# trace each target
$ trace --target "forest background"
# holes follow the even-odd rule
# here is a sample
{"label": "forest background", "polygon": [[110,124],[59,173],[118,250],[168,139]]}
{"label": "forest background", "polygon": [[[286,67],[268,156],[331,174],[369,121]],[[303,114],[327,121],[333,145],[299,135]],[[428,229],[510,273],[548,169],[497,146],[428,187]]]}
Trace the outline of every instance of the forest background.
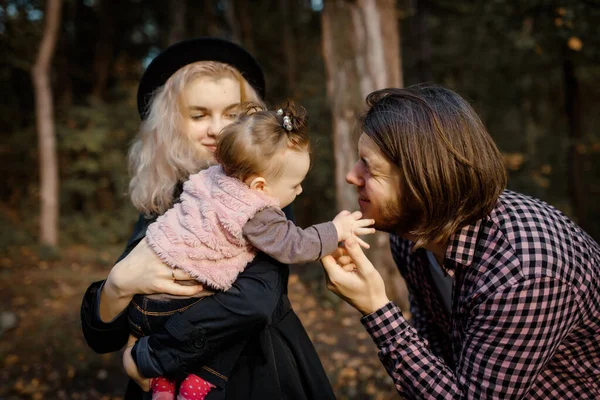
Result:
{"label": "forest background", "polygon": [[[291,98],[308,110],[313,148],[313,165],[301,196],[293,204],[298,224],[305,226],[332,218],[340,208],[357,208],[340,175],[355,158],[356,126],[350,122],[363,110],[365,90],[427,82],[445,85],[470,100],[503,153],[510,177],[509,188],[547,201],[576,221],[594,238],[600,241],[600,143],[598,103],[600,96],[600,2],[595,0],[397,0],[276,0],[118,0],[1,0],[0,5],[0,172],[0,313],[0,398],[120,398],[124,382],[117,355],[97,356],[84,346],[78,324],[79,299],[90,281],[104,278],[127,239],[137,216],[126,195],[127,181],[126,151],[139,126],[135,100],[137,84],[146,64],[162,49],[178,40],[200,36],[219,36],[240,43],[256,56],[266,73],[268,103],[273,106]],[[320,267],[295,267],[290,289],[294,305],[306,325],[340,398],[394,398],[394,390],[355,314],[326,292]],[[393,297],[406,306],[406,292],[385,255],[376,256],[388,275]],[[40,98],[45,73],[53,109],[43,137],[40,133]],[[45,217],[43,181],[55,170],[55,219]],[[55,48],[43,69],[42,43],[53,33],[47,29],[51,15],[56,15]],[[49,136],[55,145],[54,157],[43,156]],[[375,251],[385,252],[385,240],[379,239]],[[378,54],[385,63],[370,63]]]}

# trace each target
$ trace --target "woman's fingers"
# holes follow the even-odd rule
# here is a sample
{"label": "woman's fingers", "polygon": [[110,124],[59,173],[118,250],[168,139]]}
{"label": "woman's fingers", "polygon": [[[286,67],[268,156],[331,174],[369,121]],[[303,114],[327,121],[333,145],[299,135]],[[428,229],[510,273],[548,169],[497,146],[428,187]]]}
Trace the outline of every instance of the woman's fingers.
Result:
{"label": "woman's fingers", "polygon": [[200,292],[205,288],[199,283],[196,285],[183,285],[173,281],[168,281],[164,283],[164,287],[162,288],[161,292],[176,296],[185,296],[189,297],[194,296]]}
{"label": "woman's fingers", "polygon": [[195,278],[193,277],[188,273],[186,271],[179,268],[173,268],[175,269],[171,269],[171,278],[177,281],[182,281],[195,280]]}

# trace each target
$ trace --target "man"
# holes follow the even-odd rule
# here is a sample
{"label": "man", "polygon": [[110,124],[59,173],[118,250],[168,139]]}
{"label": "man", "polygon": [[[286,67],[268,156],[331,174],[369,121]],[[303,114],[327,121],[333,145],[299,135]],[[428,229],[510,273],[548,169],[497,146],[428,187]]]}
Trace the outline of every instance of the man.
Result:
{"label": "man", "polygon": [[363,218],[373,218],[377,229],[389,232],[394,259],[409,288],[413,321],[412,326],[403,318],[400,309],[386,297],[383,279],[354,241],[347,241],[344,248],[322,260],[328,276],[329,288],[364,314],[362,322],[380,350],[379,357],[404,398],[480,399],[487,398],[600,399],[600,247],[589,236],[557,210],[543,202],[505,189],[506,176],[500,153],[477,115],[467,102],[454,92],[440,87],[417,86],[404,89],[386,89],[372,93],[367,99],[368,110],[361,121],[363,132],[359,141],[359,160],[347,176],[347,181],[356,186]]}

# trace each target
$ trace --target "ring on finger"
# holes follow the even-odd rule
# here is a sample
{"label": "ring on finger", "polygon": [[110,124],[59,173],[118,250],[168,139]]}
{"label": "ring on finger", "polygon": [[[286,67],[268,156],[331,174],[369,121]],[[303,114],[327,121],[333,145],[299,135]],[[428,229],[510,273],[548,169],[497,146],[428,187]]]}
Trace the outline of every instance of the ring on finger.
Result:
{"label": "ring on finger", "polygon": [[172,267],[172,279],[174,283],[176,281],[175,274],[175,267]]}

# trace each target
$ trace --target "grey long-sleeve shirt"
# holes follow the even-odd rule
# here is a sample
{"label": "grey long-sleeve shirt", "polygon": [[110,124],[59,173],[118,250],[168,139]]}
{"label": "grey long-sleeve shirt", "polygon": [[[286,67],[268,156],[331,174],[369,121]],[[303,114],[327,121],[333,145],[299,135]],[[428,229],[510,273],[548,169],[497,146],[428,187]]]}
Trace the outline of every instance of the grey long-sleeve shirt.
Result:
{"label": "grey long-sleeve shirt", "polygon": [[242,232],[250,244],[279,261],[288,264],[302,263],[317,260],[335,250],[338,243],[338,236],[336,228],[332,222],[317,224],[304,229],[298,227],[292,222],[288,220],[282,210],[274,207],[269,207],[255,214],[255,216],[246,223]]}

